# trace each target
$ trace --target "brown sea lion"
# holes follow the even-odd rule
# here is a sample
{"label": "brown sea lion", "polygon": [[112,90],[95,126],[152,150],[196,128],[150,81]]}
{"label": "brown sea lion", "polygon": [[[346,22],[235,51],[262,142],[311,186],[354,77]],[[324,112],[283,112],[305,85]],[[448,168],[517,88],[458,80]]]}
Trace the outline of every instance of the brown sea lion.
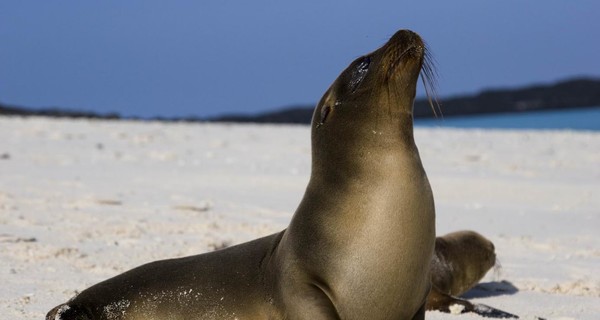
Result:
{"label": "brown sea lion", "polygon": [[495,248],[492,242],[476,232],[472,231],[458,231],[436,238],[435,245],[435,251],[432,262],[431,270],[433,286],[437,288],[440,292],[451,295],[459,296],[475,286],[496,263],[496,259]]}
{"label": "brown sea lion", "polygon": [[518,316],[481,304],[474,304],[458,297],[475,286],[496,263],[496,255],[493,243],[481,235],[473,231],[461,231],[448,234],[442,237],[437,237],[435,243],[435,249],[431,267],[431,275],[432,289],[428,296],[426,310],[436,310],[449,313],[456,304],[458,312],[462,313],[471,312],[476,313],[485,317],[502,318],[518,318]]}
{"label": "brown sea lion", "polygon": [[422,39],[412,31],[400,30],[380,49],[354,60],[341,74],[323,96],[315,110],[312,123],[312,172],[305,194],[287,229],[279,233],[218,251],[189,257],[153,262],[136,268],[88,288],[72,299],[50,311],[46,318],[55,320],[214,319],[424,319],[426,299],[430,288],[429,268],[433,253],[435,236],[435,219],[433,195],[413,137],[413,106],[418,78],[424,63],[426,50]]}

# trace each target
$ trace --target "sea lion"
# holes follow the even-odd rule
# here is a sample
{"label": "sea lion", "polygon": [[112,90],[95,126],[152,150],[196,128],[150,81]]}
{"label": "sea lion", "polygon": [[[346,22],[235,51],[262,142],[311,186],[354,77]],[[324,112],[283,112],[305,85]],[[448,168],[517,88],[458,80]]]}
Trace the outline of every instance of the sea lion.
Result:
{"label": "sea lion", "polygon": [[483,304],[474,304],[467,300],[458,297],[474,287],[496,263],[495,247],[491,241],[474,231],[461,231],[448,234],[442,237],[437,237],[435,241],[435,249],[431,267],[431,276],[432,288],[427,299],[426,310],[436,310],[450,313],[455,305],[460,306],[456,310],[461,313],[472,312],[486,317],[499,318],[518,318],[518,316],[509,313]]}
{"label": "sea lion", "polygon": [[466,292],[477,284],[496,263],[496,259],[495,248],[492,242],[475,231],[460,231],[447,234],[441,237],[437,237],[435,241],[435,249],[431,267],[432,281],[433,286],[443,293],[455,296],[459,296]]}
{"label": "sea lion", "polygon": [[331,85],[315,108],[312,124],[312,171],[306,192],[287,229],[279,233],[218,251],[189,257],[152,262],[92,286],[48,313],[47,320],[216,319],[424,319],[426,299],[430,288],[429,268],[434,248],[435,232],[434,199],[413,138],[413,104],[420,70],[431,70],[424,64],[426,51],[423,40],[413,31],[401,30],[379,49],[352,62]]}

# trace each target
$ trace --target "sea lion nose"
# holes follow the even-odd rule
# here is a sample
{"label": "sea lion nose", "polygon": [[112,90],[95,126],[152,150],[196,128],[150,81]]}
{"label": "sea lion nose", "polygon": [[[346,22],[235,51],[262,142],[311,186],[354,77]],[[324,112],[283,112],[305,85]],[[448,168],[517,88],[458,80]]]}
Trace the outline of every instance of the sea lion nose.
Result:
{"label": "sea lion nose", "polygon": [[416,33],[412,31],[407,29],[403,29],[398,31],[391,37],[389,42],[391,43],[392,42],[400,44],[409,45],[422,45],[422,40],[420,36]]}

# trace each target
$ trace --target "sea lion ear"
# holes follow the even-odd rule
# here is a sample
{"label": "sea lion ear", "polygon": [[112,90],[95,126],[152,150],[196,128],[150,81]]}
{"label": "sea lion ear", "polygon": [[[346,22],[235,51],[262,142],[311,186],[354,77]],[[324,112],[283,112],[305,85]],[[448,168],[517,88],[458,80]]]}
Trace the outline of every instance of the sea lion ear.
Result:
{"label": "sea lion ear", "polygon": [[[336,84],[334,84],[325,94],[317,107],[318,109],[320,104],[319,116],[317,124],[317,128],[322,126],[335,108],[342,103],[337,100],[335,92],[336,92]],[[339,90],[339,85],[338,88]]]}
{"label": "sea lion ear", "polygon": [[331,111],[331,107],[328,105],[324,105],[321,109],[320,115],[321,113],[321,115],[319,124],[322,125],[324,124],[327,117]]}

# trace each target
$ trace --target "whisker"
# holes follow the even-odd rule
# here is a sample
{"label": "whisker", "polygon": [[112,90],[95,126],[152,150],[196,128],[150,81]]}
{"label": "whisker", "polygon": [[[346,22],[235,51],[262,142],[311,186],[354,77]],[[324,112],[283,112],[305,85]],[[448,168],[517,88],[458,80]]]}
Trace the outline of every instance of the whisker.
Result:
{"label": "whisker", "polygon": [[429,50],[427,46],[424,46],[424,52],[423,65],[420,73],[422,82],[424,86],[427,98],[434,115],[437,119],[438,115],[438,111],[443,120],[443,115],[440,103],[439,102],[437,92],[437,83],[438,75],[436,69],[436,63],[434,58]]}
{"label": "whisker", "polygon": [[392,62],[388,70],[387,74],[388,78],[392,76],[395,73],[396,69],[398,66],[402,61],[402,60],[406,55],[410,53],[410,51],[414,49],[414,47],[409,47],[399,54]]}

